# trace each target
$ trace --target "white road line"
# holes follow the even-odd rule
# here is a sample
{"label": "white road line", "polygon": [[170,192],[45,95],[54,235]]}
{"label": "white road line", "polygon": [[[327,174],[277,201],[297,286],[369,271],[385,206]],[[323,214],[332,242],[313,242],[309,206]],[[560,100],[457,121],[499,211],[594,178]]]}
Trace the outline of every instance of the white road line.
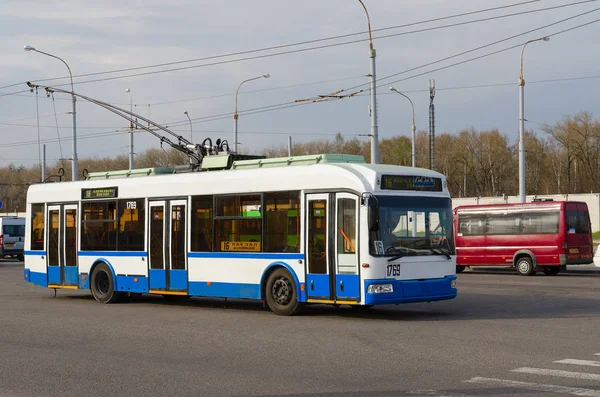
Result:
{"label": "white road line", "polygon": [[483,384],[503,387],[507,387],[544,392],[559,393],[581,396],[592,397],[600,397],[600,390],[596,390],[570,387],[555,385],[531,383],[527,382],[522,382],[507,380],[493,378],[477,377],[473,378],[464,382]]}
{"label": "white road line", "polygon": [[524,367],[512,370],[512,372],[525,373],[531,374],[553,376],[557,377],[572,378],[586,380],[596,380],[600,381],[600,374],[584,373],[558,370],[546,369]]}
{"label": "white road line", "polygon": [[596,353],[593,355],[597,355],[600,356],[600,353]]}
{"label": "white road line", "polygon": [[554,361],[554,363],[568,364],[589,366],[600,367],[600,361],[581,360],[573,359],[564,359],[562,360]]}
{"label": "white road line", "polygon": [[431,390],[414,390],[416,391],[412,391],[408,392],[408,395],[415,396],[421,396],[442,397],[468,397],[470,396],[458,393],[452,393],[443,391]]}

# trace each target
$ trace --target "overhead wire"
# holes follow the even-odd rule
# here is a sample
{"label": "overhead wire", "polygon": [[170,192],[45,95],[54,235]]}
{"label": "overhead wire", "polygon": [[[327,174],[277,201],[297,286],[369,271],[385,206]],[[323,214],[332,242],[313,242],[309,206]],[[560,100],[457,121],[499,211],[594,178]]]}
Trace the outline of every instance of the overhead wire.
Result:
{"label": "overhead wire", "polygon": [[[110,74],[168,66],[186,63],[197,62],[208,60],[241,55],[303,45],[366,34],[367,31],[358,32],[316,39],[261,48],[211,56],[187,60],[168,62],[157,64],[135,67],[119,69],[108,71],[83,74],[72,76],[75,78],[86,77],[106,74]],[[413,26],[428,23],[457,18],[465,16],[494,11],[540,2],[542,0],[529,0],[511,4],[456,14],[420,21],[388,27],[374,29],[371,31],[376,32]],[[45,79],[37,79],[34,81],[45,82],[60,80],[69,78],[69,76]],[[25,81],[4,86],[0,86],[0,89],[10,88],[18,85],[25,84]],[[592,2],[598,0],[583,0],[572,4],[575,5],[582,3]]]}
{"label": "overhead wire", "polygon": [[[103,78],[90,80],[78,81],[77,84],[84,84],[98,82],[170,72],[224,64],[291,54],[346,45],[367,41],[367,38],[349,41],[275,53],[202,64],[177,68],[166,69],[155,71]],[[309,43],[331,40],[339,38],[335,36],[330,38],[320,39],[265,48],[264,49],[243,51],[231,54],[219,55],[191,60],[183,61],[178,61],[162,64],[103,72],[99,72],[79,75],[74,76],[75,78],[118,73],[135,70],[174,65],[184,63],[223,58],[257,52],[262,52],[274,49],[284,48],[302,45]],[[445,25],[431,27],[423,29],[375,37],[374,40],[379,40],[381,39],[459,26],[480,22],[486,22],[492,20],[573,6],[597,1],[599,0],[582,0],[576,2],[532,10],[468,21]],[[498,7],[466,13],[403,25],[378,29],[374,31],[380,31],[388,29],[395,29],[403,27],[416,25],[438,20],[454,18],[466,15],[504,8],[511,7],[511,5]],[[355,35],[364,34],[364,32],[351,34],[338,36],[341,38]],[[48,81],[52,80],[65,79],[66,77],[58,78],[38,80],[36,81]],[[16,93],[8,93],[6,94],[0,94],[0,97],[14,94]],[[13,84],[9,86],[0,87],[0,89],[14,86],[19,84]],[[532,1],[521,3],[512,6],[531,3]],[[69,84],[68,83],[55,85],[56,87]],[[17,94],[25,91],[18,91]]]}

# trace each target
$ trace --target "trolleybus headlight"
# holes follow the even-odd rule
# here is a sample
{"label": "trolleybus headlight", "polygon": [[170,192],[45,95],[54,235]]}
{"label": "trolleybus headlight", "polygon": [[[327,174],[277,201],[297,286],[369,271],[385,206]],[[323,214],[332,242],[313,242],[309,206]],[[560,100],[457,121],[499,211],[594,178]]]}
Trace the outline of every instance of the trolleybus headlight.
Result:
{"label": "trolleybus headlight", "polygon": [[455,279],[451,280],[451,288],[456,289],[457,281],[458,280]]}
{"label": "trolleybus headlight", "polygon": [[368,286],[368,288],[367,292],[376,294],[381,293],[392,293],[393,291],[393,285],[391,284],[373,284]]}

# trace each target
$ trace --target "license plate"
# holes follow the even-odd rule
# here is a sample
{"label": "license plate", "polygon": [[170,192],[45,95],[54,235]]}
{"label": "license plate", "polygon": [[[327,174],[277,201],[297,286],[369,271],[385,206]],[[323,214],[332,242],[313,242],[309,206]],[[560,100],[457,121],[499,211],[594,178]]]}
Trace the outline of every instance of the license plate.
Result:
{"label": "license plate", "polygon": [[6,243],[5,246],[8,247],[13,247],[14,245],[14,243]]}
{"label": "license plate", "polygon": [[574,254],[575,254],[579,253],[579,249],[577,248],[571,248],[570,250],[569,248],[569,253]]}

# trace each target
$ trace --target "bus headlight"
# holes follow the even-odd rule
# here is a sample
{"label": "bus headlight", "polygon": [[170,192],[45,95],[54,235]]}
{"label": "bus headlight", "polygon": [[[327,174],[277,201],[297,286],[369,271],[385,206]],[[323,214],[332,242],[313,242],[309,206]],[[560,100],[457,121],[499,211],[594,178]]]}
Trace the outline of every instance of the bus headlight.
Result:
{"label": "bus headlight", "polygon": [[457,281],[458,280],[455,279],[451,280],[451,287],[452,289],[456,289],[457,288],[456,284],[457,286]]}
{"label": "bus headlight", "polygon": [[393,293],[393,285],[391,284],[373,284],[368,286],[367,292],[370,293],[376,294],[383,293]]}

